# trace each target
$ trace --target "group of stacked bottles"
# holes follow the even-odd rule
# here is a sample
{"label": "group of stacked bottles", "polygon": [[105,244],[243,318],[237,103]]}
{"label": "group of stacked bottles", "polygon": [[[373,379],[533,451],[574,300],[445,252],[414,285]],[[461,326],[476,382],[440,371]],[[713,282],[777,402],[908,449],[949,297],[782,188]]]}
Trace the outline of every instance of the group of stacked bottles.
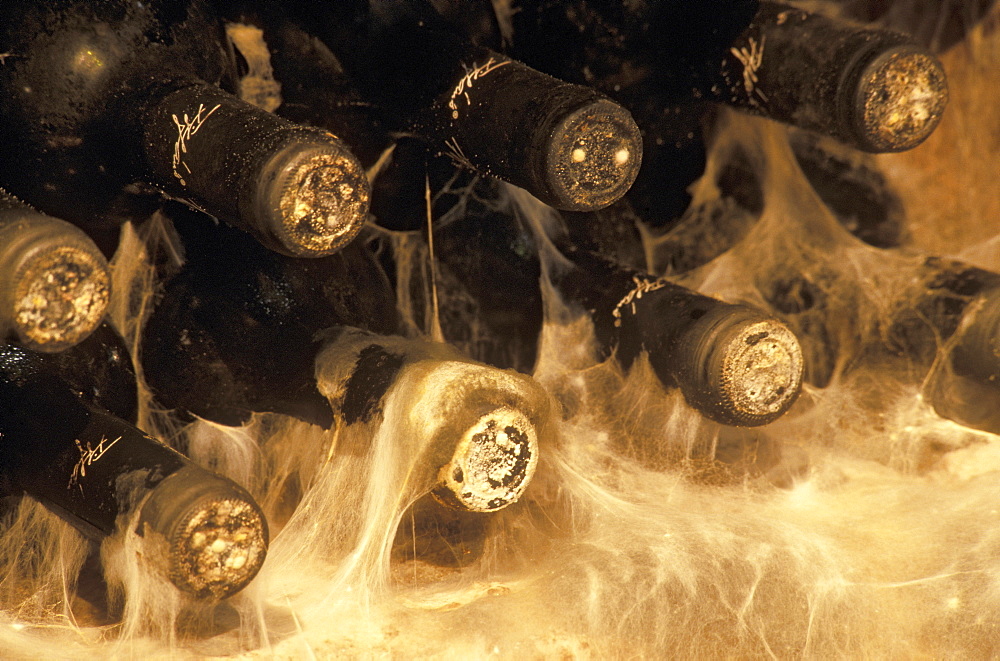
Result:
{"label": "group of stacked bottles", "polygon": [[[939,121],[948,94],[936,58],[899,33],[864,28],[768,1],[519,0],[500,20],[487,1],[349,0],[314,2],[11,0],[0,7],[0,112],[5,128],[0,150],[0,324],[6,343],[0,351],[0,485],[6,494],[29,494],[97,540],[129,524],[142,536],[167,540],[161,567],[177,587],[200,598],[223,598],[245,587],[263,563],[269,536],[265,516],[246,489],[193,463],[136,428],[136,379],[128,349],[104,317],[111,296],[108,263],[122,224],[160,214],[183,244],[184,266],[163,276],[163,295],[145,324],[137,357],[157,403],[180,415],[238,426],[254,413],[281,413],[326,428],[377,423],[389,393],[405,388],[428,413],[425,437],[404,439],[441,503],[464,511],[491,512],[515,502],[529,483],[552,412],[546,395],[530,376],[542,323],[542,242],[556,251],[548,276],[567,306],[592,320],[599,354],[627,369],[644,354],[664,388],[679,388],[691,408],[724,425],[768,424],[788,411],[801,387],[804,357],[796,335],[771,312],[706,297],[648,272],[629,249],[631,219],[656,229],[676,224],[687,204],[686,189],[705,167],[701,131],[718,103],[822,133],[869,152],[902,151],[922,142]],[[389,230],[418,232],[456,200],[459,187],[471,192],[458,213],[431,231],[440,265],[460,281],[502,349],[463,354],[453,348],[405,338],[390,279],[361,233],[367,221]],[[565,228],[544,232],[498,201],[510,183],[562,213]],[[977,371],[976,351],[995,354],[991,332],[976,330],[955,357]],[[444,321],[445,337],[462,337],[461,320]],[[995,326],[996,304],[976,314]]]}

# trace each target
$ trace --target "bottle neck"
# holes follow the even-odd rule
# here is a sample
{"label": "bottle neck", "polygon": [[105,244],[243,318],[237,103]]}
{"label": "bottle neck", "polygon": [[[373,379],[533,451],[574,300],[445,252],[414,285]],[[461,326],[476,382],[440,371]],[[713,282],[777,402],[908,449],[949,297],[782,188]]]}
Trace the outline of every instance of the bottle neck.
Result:
{"label": "bottle neck", "polygon": [[9,344],[0,350],[0,434],[4,441],[0,449],[2,480],[38,499],[85,534],[98,541],[138,523],[137,533],[147,541],[149,553],[148,565],[161,572],[180,589],[199,598],[225,598],[245,586],[261,567],[268,541],[266,519],[250,495],[233,482],[197,467],[182,455],[110,413],[81,399],[60,375],[36,355]]}
{"label": "bottle neck", "polygon": [[329,335],[316,363],[320,388],[334,403],[341,423],[338,452],[363,453],[373,437],[383,423],[391,420],[395,451],[411,459],[405,477],[416,496],[432,493],[441,503],[460,510],[486,512],[501,509],[519,499],[536,468],[539,438],[545,434],[549,412],[548,396],[530,377],[474,363],[448,345],[383,336],[345,328]]}
{"label": "bottle neck", "polygon": [[137,381],[129,348],[122,337],[108,322],[104,322],[85,340],[73,347],[57,353],[40,355],[39,359],[45,364],[46,368],[58,373],[63,380],[86,402],[111,413],[116,417],[130,424],[136,424],[138,415],[138,398]]}
{"label": "bottle neck", "polygon": [[929,52],[917,47],[905,34],[869,29],[765,0],[747,30],[737,38],[722,59],[719,78],[713,88],[719,101],[757,114],[829,135],[868,152],[893,152],[912,148],[924,140],[937,126],[947,100],[947,86],[941,65]]}
{"label": "bottle neck", "polygon": [[[125,210],[123,187],[147,179],[141,157],[143,124],[135,113],[152,87],[175,85],[175,81],[193,79],[222,84],[231,82],[234,63],[228,56],[217,20],[204,0],[127,2],[120,0],[96,3],[83,0],[56,0],[52,2],[4,3],[0,39],[4,52],[17,53],[0,67],[0,109],[8,133],[0,148],[0,170],[5,183],[10,189],[52,214],[88,228],[128,220],[108,210],[113,205]],[[22,166],[28,160],[36,165],[28,169]]]}
{"label": "bottle neck", "polygon": [[110,299],[110,274],[106,260],[94,243],[78,228],[64,221],[39,213],[0,190],[0,335],[14,334],[21,344],[38,351],[55,352],[64,350],[82,341],[101,323]]}
{"label": "bottle neck", "polygon": [[563,252],[575,266],[554,280],[563,295],[590,313],[600,345],[626,368],[644,352],[662,384],[679,387],[690,405],[708,417],[724,424],[750,426],[765,425],[783,415],[793,404],[801,387],[803,368],[802,349],[792,332],[776,319],[748,306],[731,304],[695,292],[661,278],[620,267],[588,252],[565,246]]}
{"label": "bottle neck", "polygon": [[238,99],[213,85],[191,81],[177,88],[160,88],[141,112],[144,133],[143,146],[148,167],[157,184],[180,199],[184,199],[249,233],[270,249],[293,256],[314,257],[332,254],[352,240],[360,230],[368,210],[369,183],[360,165],[338,138],[317,129],[299,126]]}

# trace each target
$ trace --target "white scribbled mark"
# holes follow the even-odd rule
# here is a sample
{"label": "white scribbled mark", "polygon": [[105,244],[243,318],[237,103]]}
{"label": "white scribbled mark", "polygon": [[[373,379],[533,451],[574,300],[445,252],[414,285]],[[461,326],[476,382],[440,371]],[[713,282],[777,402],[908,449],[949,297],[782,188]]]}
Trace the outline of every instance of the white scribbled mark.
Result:
{"label": "white scribbled mark", "polygon": [[452,92],[450,99],[447,105],[452,111],[452,119],[458,119],[459,115],[458,107],[456,100],[459,96],[463,96],[467,105],[471,105],[471,100],[466,90],[472,87],[475,80],[511,62],[508,60],[497,62],[491,57],[486,63],[480,66],[476,66],[462,78]]}
{"label": "white scribbled mark", "polygon": [[632,314],[636,313],[634,301],[641,298],[645,294],[662,288],[668,285],[668,282],[664,280],[646,280],[634,275],[633,280],[635,284],[635,288],[629,291],[618,303],[612,312],[615,327],[620,327],[621,323],[621,309],[627,305],[631,307]]}
{"label": "white scribbled mark", "polygon": [[[121,436],[108,443],[106,438],[102,438],[96,448],[92,448],[88,441],[85,448],[78,439],[74,440],[79,450],[81,455],[71,474],[67,489],[71,489],[78,484],[79,479],[86,476],[86,468],[96,462],[122,438]],[[80,488],[82,494],[82,485]]]}
{"label": "white scribbled mark", "polygon": [[761,38],[759,46],[753,38],[749,38],[749,51],[746,47],[736,48],[734,47],[729,50],[743,65],[743,80],[745,89],[748,97],[752,97],[755,91],[765,103],[768,99],[763,92],[755,88],[756,83],[759,82],[757,72],[761,66],[766,38],[766,36]]}
{"label": "white scribbled mark", "polygon": [[211,114],[215,112],[222,104],[218,104],[204,115],[205,109],[204,104],[200,104],[194,116],[190,117],[185,113],[182,120],[175,114],[171,115],[178,130],[178,137],[175,143],[172,165],[173,174],[183,186],[187,184],[178,169],[182,165],[187,172],[191,173],[190,169],[182,160],[182,155],[187,152],[187,142],[201,127]]}

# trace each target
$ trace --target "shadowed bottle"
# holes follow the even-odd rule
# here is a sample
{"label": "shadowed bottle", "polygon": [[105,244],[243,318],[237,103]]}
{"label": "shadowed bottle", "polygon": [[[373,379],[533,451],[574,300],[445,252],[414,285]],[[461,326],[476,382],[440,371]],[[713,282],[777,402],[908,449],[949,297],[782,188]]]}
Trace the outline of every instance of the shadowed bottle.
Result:
{"label": "shadowed bottle", "polygon": [[730,44],[745,30],[758,8],[757,0],[656,0],[637,2],[610,0],[516,0],[511,14],[513,55],[544,72],[570,82],[592,86],[627,108],[641,128],[643,139],[643,164],[626,198],[648,227],[665,228],[674,224],[692,200],[687,189],[705,170],[705,124],[712,111],[710,101],[694,96],[693,90],[707,88]]}
{"label": "shadowed bottle", "polygon": [[593,318],[597,337],[603,348],[626,367],[643,352],[647,353],[653,370],[664,385],[679,387],[690,405],[709,418],[728,425],[755,426],[775,421],[791,407],[800,391],[803,367],[801,348],[795,335],[781,321],[751,306],[726,303],[645,273],[622,268],[592,253],[566,247],[563,251],[575,267],[552,280],[564,297],[582,306]]}
{"label": "shadowed bottle", "polygon": [[328,401],[316,390],[313,361],[322,344],[316,333],[334,325],[351,325],[382,333],[394,333],[398,324],[394,297],[385,276],[364,246],[351,244],[336,254],[314,259],[293,258],[271,252],[228,227],[215,225],[198,213],[175,205],[167,210],[183,240],[187,260],[182,270],[167,282],[163,296],[144,327],[141,360],[146,381],[160,405],[228,425],[241,425],[255,412],[277,412],[329,428],[334,418]]}

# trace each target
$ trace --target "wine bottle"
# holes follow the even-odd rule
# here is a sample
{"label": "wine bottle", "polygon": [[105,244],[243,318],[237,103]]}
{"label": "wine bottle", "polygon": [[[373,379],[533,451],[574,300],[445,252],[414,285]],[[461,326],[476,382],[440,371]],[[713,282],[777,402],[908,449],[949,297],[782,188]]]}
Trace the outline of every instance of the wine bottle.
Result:
{"label": "wine bottle", "polygon": [[0,69],[0,111],[5,116],[6,138],[0,146],[0,182],[41,209],[84,227],[134,182],[150,185],[249,232],[271,249],[300,256],[325,255],[340,248],[357,234],[368,210],[368,182],[361,167],[342,142],[325,131],[296,125],[232,96],[217,85],[231,83],[232,67],[218,20],[202,0],[92,3],[79,0],[47,2],[24,0],[4,4],[0,17],[0,52],[11,54]]}
{"label": "wine bottle", "polygon": [[704,98],[696,98],[691,91],[709,87],[720,63],[731,44],[747,27],[759,7],[757,0],[705,0],[697,3],[672,0],[621,3],[613,0],[517,0],[511,13],[513,54],[539,70],[570,82],[592,86],[627,108],[643,131],[643,161],[634,183],[626,195],[632,208],[648,227],[664,232],[676,223],[692,201],[687,189],[705,171],[705,124],[712,116],[712,104]]}
{"label": "wine bottle", "polygon": [[227,227],[215,228],[177,207],[170,214],[185,243],[188,260],[183,270],[167,284],[166,293],[144,328],[142,364],[145,377],[160,404],[224,424],[238,425],[255,412],[275,412],[327,428],[337,425],[342,440],[345,428],[375,424],[389,392],[399,391],[412,415],[408,433],[398,441],[433,465],[442,482],[434,491],[439,499],[454,506],[477,511],[495,510],[517,499],[534,468],[538,430],[544,423],[545,395],[531,378],[472,362],[450,346],[393,336],[398,324],[394,300],[387,281],[364,246],[356,243],[329,257],[306,260],[285,257],[264,250]]}
{"label": "wine bottle", "polygon": [[946,74],[936,57],[904,34],[863,27],[765,0],[747,30],[735,40],[721,62],[718,78],[708,91],[713,98],[752,113],[832,136],[861,150],[873,152],[895,152],[910,149],[922,143],[938,125],[948,99]]}
{"label": "wine bottle", "polygon": [[351,244],[335,255],[305,260],[269,252],[241,233],[224,226],[214,226],[197,212],[175,205],[165,210],[183,239],[187,261],[182,270],[167,282],[164,294],[143,329],[141,361],[146,380],[160,405],[228,425],[240,425],[254,412],[279,412],[328,428],[334,420],[329,403],[318,391],[313,377],[315,356],[321,345],[315,333],[331,326],[352,325],[384,334],[398,330],[394,296],[381,269],[364,246]]}
{"label": "wine bottle", "polygon": [[[370,443],[368,430],[382,425],[392,397],[402,397],[407,414],[395,432],[399,444],[413,460],[415,480],[427,480],[432,496],[441,504],[460,511],[491,512],[516,502],[530,481],[538,461],[538,442],[548,426],[549,404],[545,391],[531,377],[511,371],[504,371],[470,360],[450,345],[393,336],[382,336],[342,326],[326,333],[327,342],[317,358],[317,373],[322,391],[334,404],[342,446],[349,446],[356,434],[365,445]],[[361,428],[361,433],[351,434],[350,427]]]}
{"label": "wine bottle", "polygon": [[24,346],[37,351],[58,352],[78,343],[97,328],[105,314],[110,298],[110,275],[105,258],[91,240],[80,230],[67,222],[42,214],[0,189],[0,335],[12,334]]}
{"label": "wine bottle", "polygon": [[622,104],[632,113],[643,132],[643,163],[634,183],[625,197],[629,208],[623,216],[635,216],[650,233],[663,238],[661,263],[672,272],[683,272],[693,264],[711,258],[721,242],[714,228],[702,230],[703,224],[725,225],[719,228],[728,238],[745,230],[744,215],[725,207],[692,207],[691,189],[706,170],[706,143],[712,142],[716,107],[701,90],[711,88],[720,63],[737,37],[746,30],[759,7],[757,0],[714,1],[694,3],[665,0],[626,4],[601,0],[520,0],[513,15],[514,53],[531,65],[570,81],[590,84]]}
{"label": "wine bottle", "polygon": [[[577,247],[559,236],[555,237],[568,264],[553,263],[548,276],[566,304],[591,318],[602,358],[613,357],[627,370],[642,353],[647,353],[654,371],[664,386],[679,388],[690,405],[708,417],[725,424],[748,426],[767,424],[787,411],[800,391],[803,366],[800,347],[794,335],[777,319],[751,307],[724,303],[638,270],[625,268],[603,257]],[[515,212],[499,198],[495,185],[483,180],[465,205],[464,213],[435,229],[435,249],[443,271],[450,271],[453,279],[466,284],[467,291],[486,311],[480,319],[534,319],[513,325],[536,332],[530,340],[516,333],[506,340],[517,343],[536,342],[542,321],[541,295],[538,283],[541,270],[536,238],[522,228]]]}
{"label": "wine bottle", "polygon": [[200,599],[223,599],[242,589],[257,573],[266,553],[268,535],[265,517],[250,495],[230,480],[203,470],[173,450],[105,410],[81,398],[53,366],[47,364],[40,355],[12,344],[0,347],[0,433],[5,441],[0,447],[2,482],[35,498],[90,537],[99,541],[124,526],[136,525],[136,533],[143,538],[143,561],[153,571],[160,572],[183,592]]}
{"label": "wine bottle", "polygon": [[631,184],[641,161],[641,135],[627,110],[589,88],[556,80],[504,55],[467,41],[424,0],[406,3],[358,0],[339,3],[294,3],[303,22],[312,27],[337,56],[364,96],[383,108],[394,129],[423,138],[464,165],[519,186],[554,207],[573,210],[601,209],[622,196]]}
{"label": "wine bottle", "polygon": [[753,307],[728,303],[699,294],[661,278],[620,267],[603,258],[569,246],[562,251],[575,267],[553,279],[563,296],[583,307],[594,321],[597,338],[607,354],[612,354],[626,369],[642,353],[647,352],[653,370],[664,385],[679,387],[690,405],[709,418],[728,425],[755,426],[773,422],[790,408],[800,391],[803,368],[802,351],[794,334],[777,319]]}

